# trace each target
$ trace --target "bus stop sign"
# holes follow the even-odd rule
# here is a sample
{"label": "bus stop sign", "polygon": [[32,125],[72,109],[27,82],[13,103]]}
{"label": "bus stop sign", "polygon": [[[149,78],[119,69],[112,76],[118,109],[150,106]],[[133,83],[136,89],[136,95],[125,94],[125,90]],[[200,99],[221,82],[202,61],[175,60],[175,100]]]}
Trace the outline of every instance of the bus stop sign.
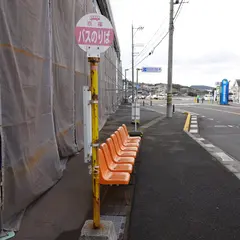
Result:
{"label": "bus stop sign", "polygon": [[109,20],[104,16],[100,14],[91,13],[84,16],[79,20],[77,24],[75,29],[75,33],[76,41],[80,48],[87,52],[87,57],[100,57],[100,53],[102,53],[106,51],[112,44],[114,39],[114,31],[112,26]]}

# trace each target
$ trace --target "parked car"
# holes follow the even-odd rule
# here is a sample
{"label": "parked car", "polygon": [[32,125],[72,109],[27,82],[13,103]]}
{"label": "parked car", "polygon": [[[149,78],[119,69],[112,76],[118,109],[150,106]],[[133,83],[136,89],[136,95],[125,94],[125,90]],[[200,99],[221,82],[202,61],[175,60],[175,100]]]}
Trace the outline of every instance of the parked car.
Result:
{"label": "parked car", "polygon": [[204,100],[210,100],[211,99],[211,95],[205,94],[207,95],[204,95],[203,99],[204,97]]}

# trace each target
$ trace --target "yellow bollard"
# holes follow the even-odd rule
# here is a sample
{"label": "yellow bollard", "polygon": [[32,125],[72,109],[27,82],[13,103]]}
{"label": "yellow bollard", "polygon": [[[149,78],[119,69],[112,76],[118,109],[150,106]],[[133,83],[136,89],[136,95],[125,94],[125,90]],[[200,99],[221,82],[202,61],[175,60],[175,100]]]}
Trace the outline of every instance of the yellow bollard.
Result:
{"label": "yellow bollard", "polygon": [[96,228],[95,229],[100,227],[100,194],[99,173],[99,162],[97,154],[99,146],[99,133],[98,112],[98,63],[100,62],[100,58],[87,58],[90,63],[91,88],[91,92],[92,114],[92,180],[93,202],[93,228]]}

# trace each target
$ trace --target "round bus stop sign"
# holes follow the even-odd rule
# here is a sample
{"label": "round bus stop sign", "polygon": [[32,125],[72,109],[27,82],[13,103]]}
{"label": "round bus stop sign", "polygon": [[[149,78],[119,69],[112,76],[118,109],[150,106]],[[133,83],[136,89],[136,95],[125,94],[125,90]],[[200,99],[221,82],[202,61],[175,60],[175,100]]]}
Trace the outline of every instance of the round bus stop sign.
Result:
{"label": "round bus stop sign", "polygon": [[100,57],[100,53],[102,53],[106,51],[112,44],[114,39],[114,33],[113,28],[109,20],[104,16],[100,14],[91,13],[84,16],[79,20],[77,24],[75,29],[75,33],[76,41],[80,48],[87,52],[87,56],[90,57]]}

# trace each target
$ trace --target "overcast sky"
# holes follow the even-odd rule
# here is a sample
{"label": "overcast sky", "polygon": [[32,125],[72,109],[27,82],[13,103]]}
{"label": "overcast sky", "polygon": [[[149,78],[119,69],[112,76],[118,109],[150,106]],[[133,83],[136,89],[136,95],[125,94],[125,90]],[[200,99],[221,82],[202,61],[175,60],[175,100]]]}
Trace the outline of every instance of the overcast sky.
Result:
{"label": "overcast sky", "polygon": [[[174,35],[174,54],[173,77],[173,82],[185,85],[192,85],[196,84],[213,85],[217,81],[227,78],[233,82],[236,78],[240,78],[240,19],[239,14],[240,4],[240,0],[189,0],[189,3],[184,4],[180,13],[176,21]],[[144,30],[136,33],[134,40],[136,44],[145,44],[152,40],[148,46],[143,52],[143,54],[135,58],[137,63],[146,56],[161,39],[164,34],[168,31],[169,15],[169,0],[110,0],[121,49],[121,54],[123,69],[131,67],[131,23],[133,22],[135,27],[144,26]],[[139,78],[139,82],[158,83],[167,83],[168,36],[155,50],[153,54],[137,66],[141,68],[145,66],[162,67],[162,73],[152,74],[140,73]],[[141,52],[144,47],[137,47],[135,52]],[[127,78],[131,80],[131,71],[128,71]],[[179,6],[175,5],[175,12]],[[155,32],[159,29],[158,33],[154,36]]]}

